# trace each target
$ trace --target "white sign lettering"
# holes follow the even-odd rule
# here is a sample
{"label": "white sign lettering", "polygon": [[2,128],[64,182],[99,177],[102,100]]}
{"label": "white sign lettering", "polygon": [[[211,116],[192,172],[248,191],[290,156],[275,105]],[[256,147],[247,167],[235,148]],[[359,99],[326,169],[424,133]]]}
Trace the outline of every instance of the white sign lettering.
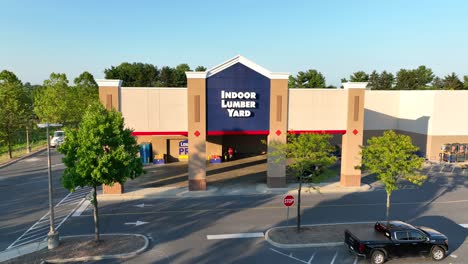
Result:
{"label": "white sign lettering", "polygon": [[[257,98],[257,94],[254,92],[232,92],[221,90],[221,108],[226,109],[229,117],[248,117],[252,116],[251,110],[246,109],[255,109],[257,106],[255,101]],[[227,99],[238,99],[236,100],[225,100]]]}

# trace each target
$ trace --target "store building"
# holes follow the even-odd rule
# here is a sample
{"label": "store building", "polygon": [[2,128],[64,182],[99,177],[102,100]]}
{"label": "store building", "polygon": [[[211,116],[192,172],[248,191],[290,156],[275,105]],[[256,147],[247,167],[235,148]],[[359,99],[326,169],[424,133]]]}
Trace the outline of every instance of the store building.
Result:
{"label": "store building", "polygon": [[[437,160],[440,144],[451,142],[468,142],[468,123],[457,123],[456,128],[442,117],[446,114],[460,114],[465,111],[468,91],[371,91],[365,89],[367,83],[344,83],[344,89],[288,89],[288,73],[271,72],[242,56],[237,56],[204,72],[187,72],[187,88],[135,87],[121,87],[122,82],[118,80],[98,80],[100,100],[108,109],[114,108],[122,112],[127,126],[133,129],[139,143],[152,142],[152,155],[165,158],[166,162],[188,159],[189,190],[206,190],[206,163],[210,158],[223,155],[231,146],[240,154],[256,154],[267,153],[268,157],[266,182],[270,188],[286,187],[286,165],[271,161],[271,141],[285,142],[288,133],[305,133],[309,132],[334,134],[336,143],[341,146],[341,185],[346,186],[360,186],[362,173],[354,167],[360,163],[360,147],[365,139],[389,129],[411,135],[426,157]],[[120,192],[117,184],[113,189],[109,187],[104,192]],[[451,110],[444,108],[446,102],[451,102]]]}

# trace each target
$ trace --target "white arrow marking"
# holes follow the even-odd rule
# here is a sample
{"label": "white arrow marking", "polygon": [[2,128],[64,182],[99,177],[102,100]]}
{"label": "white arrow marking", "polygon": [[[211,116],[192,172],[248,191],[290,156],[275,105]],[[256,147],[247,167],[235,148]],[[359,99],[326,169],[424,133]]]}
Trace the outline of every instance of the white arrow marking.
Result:
{"label": "white arrow marking", "polygon": [[451,253],[450,257],[455,258],[457,258],[457,256],[452,254]]}
{"label": "white arrow marking", "polygon": [[463,228],[468,228],[468,224],[460,224],[460,226],[465,227]]}
{"label": "white arrow marking", "polygon": [[138,226],[149,223],[147,222],[139,221],[139,220],[135,222],[124,223],[126,224],[124,225],[133,225]]}
{"label": "white arrow marking", "polygon": [[143,202],[142,204],[134,205],[135,206],[140,208],[144,208],[145,206],[150,207],[148,206],[153,206],[151,205],[146,204],[146,206]]}

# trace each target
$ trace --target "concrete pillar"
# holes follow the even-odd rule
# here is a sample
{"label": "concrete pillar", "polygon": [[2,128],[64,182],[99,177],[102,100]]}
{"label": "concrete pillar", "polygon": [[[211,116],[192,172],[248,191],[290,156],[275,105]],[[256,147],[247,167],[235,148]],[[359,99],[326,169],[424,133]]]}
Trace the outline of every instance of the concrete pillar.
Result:
{"label": "concrete pillar", "polygon": [[280,188],[286,186],[286,166],[285,161],[279,163],[270,155],[274,150],[270,143],[275,142],[286,143],[287,137],[287,127],[288,95],[288,80],[284,78],[279,79],[271,79],[270,90],[270,123],[269,134],[267,140],[268,144],[267,173],[267,184],[269,188]]}
{"label": "concrete pillar", "polygon": [[[109,110],[114,109],[121,112],[120,95],[122,80],[96,80],[99,87],[99,98],[102,104]],[[122,194],[124,191],[124,186],[119,183],[115,183],[111,186],[107,185],[103,185],[103,194]]]}
{"label": "concrete pillar", "polygon": [[202,191],[206,190],[206,158],[207,160],[206,148],[206,74],[197,72],[187,72],[187,88],[188,110],[188,166],[189,188],[190,191]]}
{"label": "concrete pillar", "polygon": [[364,117],[364,105],[366,82],[349,82],[347,83],[342,83],[347,93],[347,105],[345,109],[347,112],[346,133],[342,137],[341,177],[340,180],[341,186],[349,187],[361,185],[361,171],[354,167],[360,165],[361,161],[360,147],[363,143]]}

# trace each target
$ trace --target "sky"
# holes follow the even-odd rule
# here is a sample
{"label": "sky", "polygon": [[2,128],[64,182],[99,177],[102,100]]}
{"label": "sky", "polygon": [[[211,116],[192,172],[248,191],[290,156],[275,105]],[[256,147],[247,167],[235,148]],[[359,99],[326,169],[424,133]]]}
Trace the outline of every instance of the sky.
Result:
{"label": "sky", "polygon": [[243,0],[194,1],[170,0],[158,1],[82,0],[78,1],[64,0],[0,0],[0,70],[12,70],[24,83],[41,84],[53,72],[66,73],[70,82],[84,71],[89,71],[97,79],[104,78],[104,69],[116,66],[123,62],[140,62],[173,67],[181,63],[187,63],[193,70],[198,64],[210,68],[240,54],[272,72],[286,72],[296,75],[298,71],[316,69],[325,76],[327,85],[340,86],[340,80],[359,70],[370,72],[374,70],[396,73],[400,68],[411,69],[424,65],[431,68],[437,76],[443,77],[454,72],[461,78],[468,73],[468,1],[412,0],[311,0],[307,1]]}

